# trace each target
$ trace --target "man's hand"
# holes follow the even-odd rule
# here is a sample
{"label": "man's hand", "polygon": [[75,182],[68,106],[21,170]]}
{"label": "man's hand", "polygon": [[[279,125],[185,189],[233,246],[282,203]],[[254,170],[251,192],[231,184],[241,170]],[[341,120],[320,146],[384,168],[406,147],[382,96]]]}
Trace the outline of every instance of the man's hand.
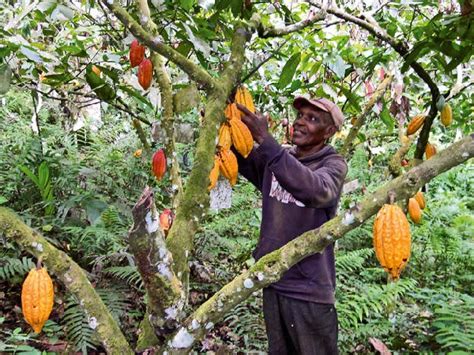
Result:
{"label": "man's hand", "polygon": [[236,103],[237,108],[243,113],[241,119],[246,125],[249,129],[251,133],[253,138],[257,143],[261,144],[266,137],[269,136],[268,127],[268,122],[266,117],[258,113],[253,113],[244,106],[238,103]]}

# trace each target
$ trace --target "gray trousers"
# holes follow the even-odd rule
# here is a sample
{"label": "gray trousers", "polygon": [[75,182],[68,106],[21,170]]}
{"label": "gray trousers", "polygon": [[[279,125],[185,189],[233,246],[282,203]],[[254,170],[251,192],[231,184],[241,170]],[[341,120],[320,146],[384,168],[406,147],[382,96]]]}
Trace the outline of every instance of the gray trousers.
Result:
{"label": "gray trousers", "polygon": [[338,328],[337,314],[334,305],[309,302],[290,298],[279,295],[276,291],[271,288],[265,288],[263,291],[263,308],[270,355],[298,354],[307,355],[317,355],[321,354],[328,355],[338,354],[337,346]]}

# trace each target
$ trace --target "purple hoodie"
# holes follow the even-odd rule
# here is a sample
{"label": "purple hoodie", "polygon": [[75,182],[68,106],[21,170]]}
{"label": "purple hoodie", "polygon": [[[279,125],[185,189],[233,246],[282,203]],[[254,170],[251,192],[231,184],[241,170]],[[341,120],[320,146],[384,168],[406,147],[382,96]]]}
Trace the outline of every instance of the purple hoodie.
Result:
{"label": "purple hoodie", "polygon": [[[282,148],[270,135],[258,148],[254,148],[246,160],[237,153],[240,173],[256,186],[262,193],[263,200],[260,239],[253,255],[256,260],[281,247],[294,238],[309,230],[317,228],[335,216],[338,203],[347,169],[347,165],[342,157],[328,144],[315,154],[302,158],[295,158],[294,150]],[[334,303],[335,277],[334,246],[330,244],[322,253],[318,253],[304,259],[284,273],[281,279],[269,286],[284,296],[307,301],[330,304]]]}

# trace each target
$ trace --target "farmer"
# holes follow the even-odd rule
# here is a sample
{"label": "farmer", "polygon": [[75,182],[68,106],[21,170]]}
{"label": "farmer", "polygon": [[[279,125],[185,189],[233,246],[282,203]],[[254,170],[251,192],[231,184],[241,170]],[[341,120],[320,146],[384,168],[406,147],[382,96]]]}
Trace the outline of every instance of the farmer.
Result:
{"label": "farmer", "polygon": [[[237,154],[240,173],[258,188],[262,193],[263,205],[260,238],[253,255],[256,260],[281,247],[304,232],[317,228],[335,216],[347,168],[344,158],[325,142],[341,128],[343,121],[343,114],[335,104],[324,98],[307,99],[303,97],[297,97],[292,103],[298,114],[293,124],[293,148],[286,149],[279,145],[268,131],[266,117],[260,114],[254,114],[241,105],[237,105],[242,113],[242,120],[248,127],[258,147],[253,149],[247,159]],[[323,252],[307,257],[289,269],[279,280],[263,290],[263,308],[270,354],[337,354],[338,323],[336,311],[334,307],[335,275],[334,246],[330,244]]]}

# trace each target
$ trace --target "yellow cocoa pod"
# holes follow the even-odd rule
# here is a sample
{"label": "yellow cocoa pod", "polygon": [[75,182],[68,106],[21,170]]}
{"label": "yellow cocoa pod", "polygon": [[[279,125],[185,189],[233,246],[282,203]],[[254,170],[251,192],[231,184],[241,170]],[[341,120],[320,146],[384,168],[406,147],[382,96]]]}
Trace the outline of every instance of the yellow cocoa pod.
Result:
{"label": "yellow cocoa pod", "polygon": [[215,154],[214,161],[214,165],[211,171],[209,176],[210,184],[208,187],[208,191],[209,191],[215,187],[217,183],[219,175],[220,163],[220,158],[216,155]]}
{"label": "yellow cocoa pod", "polygon": [[421,209],[424,209],[426,207],[426,203],[424,197],[423,192],[420,191],[416,193],[414,197],[415,199],[418,203]]}
{"label": "yellow cocoa pod", "polygon": [[253,147],[253,138],[250,131],[246,125],[240,120],[230,120],[230,130],[232,139],[232,143],[235,147],[238,152],[245,158],[249,155]]}
{"label": "yellow cocoa pod", "polygon": [[415,198],[410,198],[408,204],[408,210],[410,217],[414,223],[418,224],[420,223],[422,218],[422,214],[420,206]]}
{"label": "yellow cocoa pod", "polygon": [[452,110],[449,104],[445,104],[441,112],[441,121],[444,126],[447,127],[452,124]]}
{"label": "yellow cocoa pod", "polygon": [[255,107],[253,101],[252,96],[248,90],[245,86],[239,86],[237,89],[235,97],[235,102],[236,102],[243,105],[247,107],[247,109],[253,113],[255,113]]}
{"label": "yellow cocoa pod", "polygon": [[428,143],[427,144],[425,148],[425,153],[426,159],[429,159],[437,153],[437,151],[435,145]]}
{"label": "yellow cocoa pod", "polygon": [[230,103],[232,104],[228,104],[224,112],[227,119],[230,120],[235,119],[240,120],[241,118],[241,113],[238,109],[235,103]]}
{"label": "yellow cocoa pod", "polygon": [[[231,134],[231,130],[230,126],[226,123],[223,123],[220,128],[219,130],[218,145],[219,146],[226,150],[229,150],[231,146],[232,142]],[[235,120],[230,120],[233,121],[237,121]]]}
{"label": "yellow cocoa pod", "polygon": [[220,172],[225,178],[227,178],[232,186],[237,182],[238,170],[238,166],[237,159],[234,153],[230,150],[226,150],[220,149],[218,154],[219,158],[219,162]]}
{"label": "yellow cocoa pod", "polygon": [[382,267],[390,274],[393,279],[398,279],[402,270],[406,265],[410,256],[411,242],[410,225],[402,209],[396,205],[385,204],[378,213],[375,219],[373,229],[373,240],[376,256]]}
{"label": "yellow cocoa pod", "polygon": [[418,115],[417,115],[412,119],[408,125],[407,130],[407,134],[408,136],[413,134],[417,132],[423,125],[424,124],[425,116],[421,114],[420,114]]}
{"label": "yellow cocoa pod", "polygon": [[33,268],[29,273],[22,286],[21,298],[22,304],[22,312],[27,323],[30,324],[36,333],[40,333],[52,310],[54,301],[54,290],[52,281],[45,268]]}

